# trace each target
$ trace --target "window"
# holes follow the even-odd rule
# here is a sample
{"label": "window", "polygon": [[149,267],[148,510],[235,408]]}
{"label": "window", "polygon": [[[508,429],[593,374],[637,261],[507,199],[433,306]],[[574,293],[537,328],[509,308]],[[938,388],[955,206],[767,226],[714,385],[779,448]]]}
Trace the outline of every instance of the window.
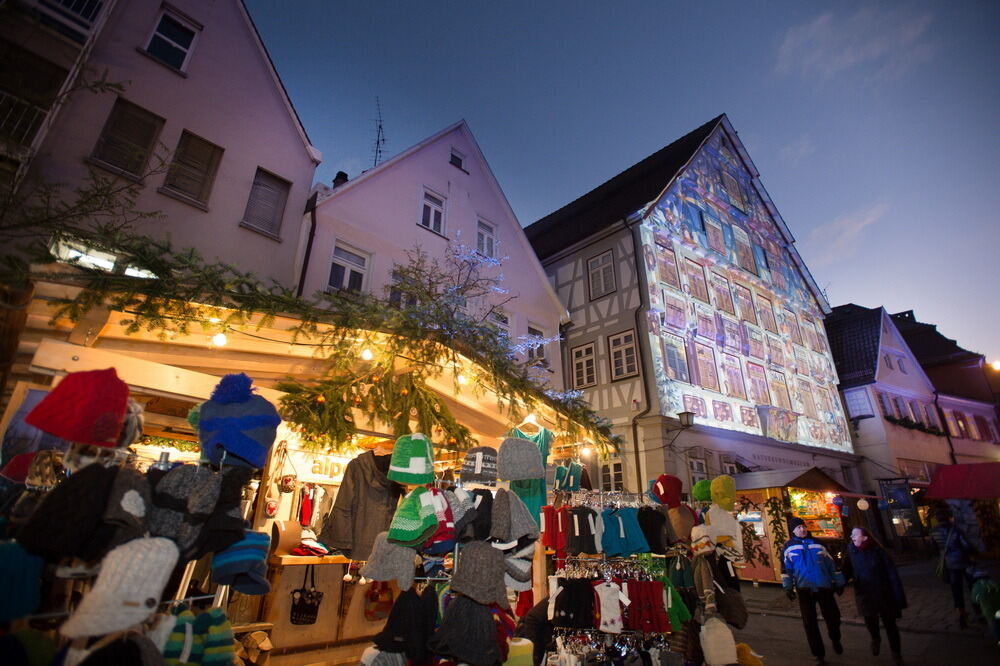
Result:
{"label": "window", "polygon": [[221,148],[187,131],[183,131],[164,183],[164,188],[206,205],[223,151]]}
{"label": "window", "polygon": [[757,295],[757,309],[760,319],[761,326],[772,333],[777,333],[778,331],[772,308],[772,302],[767,298]]}
{"label": "window", "polygon": [[738,265],[745,270],[756,275],[757,270],[749,235],[745,230],[735,225],[731,225],[736,249],[737,261]]}
{"label": "window", "polygon": [[772,336],[767,336],[768,361],[772,365],[780,367],[784,367],[785,363],[784,356],[784,346],[778,339]]}
{"label": "window", "polygon": [[749,288],[739,284],[734,284],[733,289],[737,306],[742,320],[757,325],[757,317],[753,307],[752,294]]}
{"label": "window", "polygon": [[509,337],[510,324],[509,317],[505,312],[499,310],[495,310],[490,312],[487,318],[487,322],[491,325],[501,334],[506,337]]}
{"label": "window", "polygon": [[624,489],[623,476],[623,467],[622,462],[618,461],[609,462],[601,466],[601,491],[619,491]]}
{"label": "window", "polygon": [[460,152],[453,148],[452,147],[449,162],[450,164],[460,169],[464,169],[464,155]]}
{"label": "window", "polygon": [[976,431],[978,436],[977,439],[984,440],[993,440],[993,435],[990,421],[982,416],[977,415],[973,418]]}
{"label": "window", "polygon": [[892,369],[894,369],[891,356],[888,354],[884,354],[883,357],[883,361],[887,368]]}
{"label": "window", "polygon": [[726,386],[726,395],[745,400],[746,398],[746,392],[740,362],[738,357],[727,354],[722,354],[722,360]]}
{"label": "window", "polygon": [[783,311],[783,322],[790,337],[792,342],[799,345],[803,345],[803,338],[795,314],[789,310],[785,309]]}
{"label": "window", "polygon": [[334,248],[328,284],[328,290],[344,290],[357,292],[362,290],[369,262],[369,256],[337,240]]}
{"label": "window", "polygon": [[723,185],[731,204],[743,211],[747,210],[742,191],[736,179],[726,171],[722,171],[722,177]]}
{"label": "window", "polygon": [[932,471],[928,469],[928,464],[922,461],[901,459],[897,459],[898,466],[902,475],[913,481],[924,482],[931,481]]}
{"label": "window", "polygon": [[704,215],[704,220],[710,249],[720,254],[726,255],[726,247],[724,237],[723,228],[720,222],[706,215]]}
{"label": "window", "polygon": [[927,425],[933,427],[940,428],[940,422],[938,416],[936,407],[932,404],[927,404],[925,407],[925,411],[927,419]]}
{"label": "window", "polygon": [[686,328],[686,310],[687,306],[684,300],[676,297],[664,290],[663,292],[664,306],[664,323],[675,328],[680,329]]}
{"label": "window", "polygon": [[165,120],[143,109],[119,98],[114,105],[93,152],[92,157],[133,176],[141,177]]}
{"label": "window", "polygon": [[908,374],[907,372],[904,358],[900,357],[896,359],[897,367],[900,372],[904,374]]}
{"label": "window", "polygon": [[880,391],[879,390],[876,394],[881,410],[886,417],[897,417],[894,407],[890,398],[888,395]]}
{"label": "window", "polygon": [[955,413],[949,410],[944,410],[945,419],[947,426],[948,433],[953,437],[964,437],[964,433],[960,430]]}
{"label": "window", "polygon": [[290,186],[288,182],[262,169],[258,168],[255,175],[243,221],[244,225],[278,238],[285,206]]}
{"label": "window", "polygon": [[727,350],[738,354],[742,349],[742,337],[740,331],[740,327],[737,322],[721,316],[722,327],[721,327],[723,347]]}
{"label": "window", "polygon": [[747,353],[751,356],[760,359],[765,359],[764,335],[760,330],[745,323],[743,327],[746,334],[747,344]]}
{"label": "window", "polygon": [[662,337],[662,342],[664,361],[664,371],[669,379],[683,382],[690,383],[690,379],[686,346],[683,338],[673,335],[667,334]]}
{"label": "window", "polygon": [[979,427],[976,422],[976,417],[970,414],[966,416],[964,413],[968,433],[970,438],[977,441],[981,440],[982,438]]}
{"label": "window", "polygon": [[969,421],[964,413],[956,410],[954,413],[954,418],[958,427],[959,433],[958,437],[965,438],[971,438],[972,432]]}
{"label": "window", "polygon": [[750,389],[750,398],[755,404],[762,405],[767,405],[771,404],[767,380],[763,366],[753,363],[747,362],[747,374],[749,379]]}
{"label": "window", "polygon": [[636,345],[634,332],[630,330],[613,336],[609,336],[608,342],[611,365],[611,377],[613,381],[638,374],[638,366]]}
{"label": "window", "polygon": [[613,260],[613,251],[608,251],[588,260],[588,273],[590,296],[591,300],[602,297],[615,291],[616,287]]}
{"label": "window", "polygon": [[685,259],[684,268],[690,292],[692,296],[706,303],[710,303],[708,290],[703,267],[698,263],[689,259]]}
{"label": "window", "polygon": [[707,465],[705,460],[701,458],[689,458],[688,463],[691,478],[690,480],[692,485],[700,481],[708,479]]}
{"label": "window", "polygon": [[438,234],[444,235],[443,219],[444,213],[444,198],[425,192],[423,202],[422,215],[419,224],[424,227]]}
{"label": "window", "polygon": [[711,279],[712,289],[715,296],[716,306],[721,310],[735,316],[736,312],[728,279],[725,277],[713,271],[711,274]]}
{"label": "window", "polygon": [[722,474],[728,475],[732,476],[740,473],[737,463],[727,461],[723,461],[721,464],[721,468]]}
{"label": "window", "polygon": [[412,308],[417,306],[419,301],[416,295],[412,293],[408,293],[404,294],[402,282],[402,274],[398,269],[394,269],[392,273],[392,284],[390,288],[389,297],[390,305],[396,308]]}
{"label": "window", "polygon": [[[526,353],[528,359],[534,361],[545,361],[545,348],[544,344],[537,344],[539,345],[529,346]],[[545,335],[542,330],[529,324],[527,328],[527,332],[529,337],[544,339]]]}
{"label": "window", "polygon": [[183,71],[190,57],[199,28],[193,24],[166,10],[163,11],[147,45],[146,52],[172,68]]}
{"label": "window", "polygon": [[494,258],[496,249],[495,228],[492,224],[479,220],[477,224],[477,252],[486,257]]}
{"label": "window", "polygon": [[657,271],[659,281],[667,284],[677,289],[681,289],[681,285],[678,273],[676,256],[673,250],[665,246],[657,244]]}
{"label": "window", "polygon": [[715,315],[710,309],[696,305],[696,334],[714,342],[717,336],[717,331]]}
{"label": "window", "polygon": [[709,346],[699,343],[694,343],[695,357],[695,362],[698,373],[699,384],[704,388],[715,391],[720,391],[719,380],[716,366],[714,350]]}
{"label": "window", "polygon": [[770,372],[770,388],[772,396],[774,400],[774,406],[788,410],[792,409],[786,381],[782,372]]}
{"label": "window", "polygon": [[573,365],[573,382],[574,388],[578,389],[596,385],[595,345],[590,343],[573,349],[571,353]]}
{"label": "window", "polygon": [[848,415],[852,418],[874,417],[873,409],[866,390],[862,389],[860,390],[844,392],[844,394]]}
{"label": "window", "polygon": [[798,380],[799,394],[803,409],[803,413],[809,418],[818,419],[819,417],[811,386],[806,382],[802,380]]}

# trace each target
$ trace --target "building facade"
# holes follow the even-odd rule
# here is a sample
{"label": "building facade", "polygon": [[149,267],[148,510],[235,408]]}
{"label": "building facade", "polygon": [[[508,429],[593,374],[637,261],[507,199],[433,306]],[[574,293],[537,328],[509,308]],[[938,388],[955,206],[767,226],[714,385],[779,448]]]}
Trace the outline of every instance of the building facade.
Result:
{"label": "building facade", "polygon": [[[758,173],[727,118],[723,114],[525,229],[571,318],[564,340],[567,387],[581,390],[596,410],[611,419],[627,442],[622,450],[622,483],[631,490],[643,489],[647,480],[667,470],[691,483],[724,472],[820,466],[850,487],[856,486],[851,438],[836,389],[837,377],[821,320],[829,308],[795,248],[792,237],[762,185]],[[682,428],[678,414],[693,413],[694,426]],[[617,462],[604,477],[613,480]]]}
{"label": "building facade", "polygon": [[[2,134],[7,186],[42,181],[76,186],[86,181],[91,170],[101,177],[137,181],[143,185],[136,210],[162,213],[160,218],[136,222],[136,231],[159,238],[170,237],[175,248],[195,248],[208,260],[221,260],[292,287],[297,279],[302,214],[321,155],[311,144],[243,3],[237,0],[208,3],[191,0],[162,3],[157,0],[86,2],[24,0],[5,4],[0,22],[0,45],[7,56],[0,83],[0,93],[11,112],[3,118]],[[101,78],[122,88],[106,89],[86,84]]]}
{"label": "building facade", "polygon": [[[503,291],[483,302],[464,305],[468,314],[486,316],[514,342],[525,341],[520,360],[532,364],[535,376],[555,390],[562,387],[562,366],[556,339],[567,316],[467,124],[462,120],[349,181],[335,181],[335,187],[318,186],[315,210],[305,216],[313,231],[302,280],[304,295],[326,290],[365,291],[383,297],[393,280],[394,267],[408,262],[408,254],[419,248],[433,259],[443,259],[450,248],[479,259],[481,275],[499,278]],[[539,339],[540,345],[527,344],[529,339]]]}

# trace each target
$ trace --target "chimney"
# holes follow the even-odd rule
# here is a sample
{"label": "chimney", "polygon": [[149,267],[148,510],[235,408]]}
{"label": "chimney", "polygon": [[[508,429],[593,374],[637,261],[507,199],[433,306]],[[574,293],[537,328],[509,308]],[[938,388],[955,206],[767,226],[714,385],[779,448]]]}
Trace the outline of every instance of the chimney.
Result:
{"label": "chimney", "polygon": [[333,189],[347,182],[349,178],[347,173],[343,171],[338,171],[332,183]]}

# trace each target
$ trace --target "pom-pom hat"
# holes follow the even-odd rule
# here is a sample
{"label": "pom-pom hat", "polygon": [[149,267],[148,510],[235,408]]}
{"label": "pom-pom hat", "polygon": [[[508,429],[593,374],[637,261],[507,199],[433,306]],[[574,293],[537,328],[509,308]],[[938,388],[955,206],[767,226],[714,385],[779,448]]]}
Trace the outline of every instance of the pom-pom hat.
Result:
{"label": "pom-pom hat", "polygon": [[115,447],[125,417],[128,394],[128,387],[117,375],[114,368],[70,373],[30,411],[23,421],[47,433],[68,441],[107,447]]}
{"label": "pom-pom hat", "polygon": [[281,419],[273,405],[261,396],[254,394],[251,387],[252,379],[244,373],[225,375],[216,386],[210,399],[200,406],[198,426],[202,450],[209,461],[216,465],[221,464],[224,451],[228,454],[226,461],[230,464],[244,464],[256,468],[263,468],[268,452],[274,441]]}
{"label": "pom-pom hat", "polygon": [[429,483],[434,480],[432,446],[430,440],[420,433],[412,433],[398,438],[395,443],[387,476],[390,480],[405,484],[416,485]]}
{"label": "pom-pom hat", "polygon": [[173,542],[165,538],[152,537],[133,540],[110,551],[104,559],[94,586],[84,597],[77,609],[61,628],[61,634],[70,638],[101,635],[126,629],[145,620],[155,612],[166,584],[177,562],[179,552]]}

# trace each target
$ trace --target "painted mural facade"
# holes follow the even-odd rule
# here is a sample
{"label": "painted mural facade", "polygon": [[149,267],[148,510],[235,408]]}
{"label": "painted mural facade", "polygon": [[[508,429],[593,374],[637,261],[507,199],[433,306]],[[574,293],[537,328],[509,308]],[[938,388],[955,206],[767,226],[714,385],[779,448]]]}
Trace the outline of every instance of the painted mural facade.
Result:
{"label": "painted mural facade", "polygon": [[785,240],[753,185],[736,149],[722,130],[715,131],[688,166],[647,214],[642,227],[644,262],[649,288],[648,331],[662,414],[672,416],[681,411],[693,411],[699,423],[768,437],[776,440],[851,452],[850,436],[836,388],[838,380],[823,327],[821,307],[785,247]]}

